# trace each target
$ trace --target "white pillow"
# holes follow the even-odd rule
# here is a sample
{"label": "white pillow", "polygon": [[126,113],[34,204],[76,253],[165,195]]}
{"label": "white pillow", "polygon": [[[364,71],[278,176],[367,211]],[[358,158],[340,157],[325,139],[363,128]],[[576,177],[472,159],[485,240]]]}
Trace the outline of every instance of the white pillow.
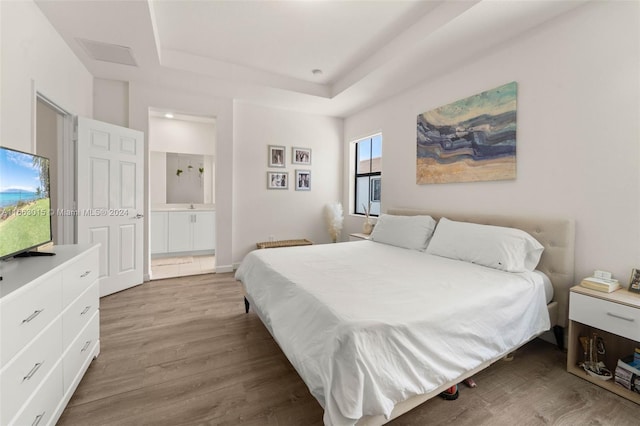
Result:
{"label": "white pillow", "polygon": [[422,250],[426,248],[435,228],[436,224],[435,220],[429,216],[402,216],[382,214],[378,219],[369,240],[409,249]]}
{"label": "white pillow", "polygon": [[470,262],[509,272],[516,272],[533,271],[537,265],[544,249],[542,245],[527,233],[518,229],[504,227],[452,221],[445,218],[441,218],[426,251],[429,254]]}

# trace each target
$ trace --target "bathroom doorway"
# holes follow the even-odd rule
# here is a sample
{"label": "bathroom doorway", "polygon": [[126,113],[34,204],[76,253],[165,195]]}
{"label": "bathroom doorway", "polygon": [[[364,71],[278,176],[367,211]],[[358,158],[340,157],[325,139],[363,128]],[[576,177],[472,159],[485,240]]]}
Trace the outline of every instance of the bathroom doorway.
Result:
{"label": "bathroom doorway", "polygon": [[151,207],[150,226],[151,280],[215,272],[216,217],[215,204],[215,172],[216,118],[170,112],[165,110],[149,110],[149,159],[150,203]]}

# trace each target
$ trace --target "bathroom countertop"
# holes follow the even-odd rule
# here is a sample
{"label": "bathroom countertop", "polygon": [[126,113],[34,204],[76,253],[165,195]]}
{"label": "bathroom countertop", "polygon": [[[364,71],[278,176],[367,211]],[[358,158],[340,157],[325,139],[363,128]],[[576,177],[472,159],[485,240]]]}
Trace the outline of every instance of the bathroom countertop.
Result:
{"label": "bathroom countertop", "polygon": [[181,211],[215,211],[215,205],[206,204],[202,205],[195,204],[192,209],[189,204],[175,204],[177,205],[156,206],[152,207],[151,212],[160,212]]}

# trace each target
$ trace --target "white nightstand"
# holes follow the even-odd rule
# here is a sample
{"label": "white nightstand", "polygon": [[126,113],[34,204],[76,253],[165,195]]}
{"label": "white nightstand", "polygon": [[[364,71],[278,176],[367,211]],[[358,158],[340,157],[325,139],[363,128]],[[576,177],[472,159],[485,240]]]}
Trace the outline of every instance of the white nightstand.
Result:
{"label": "white nightstand", "polygon": [[567,365],[567,371],[630,400],[640,404],[640,394],[628,390],[616,384],[614,378],[604,381],[590,376],[577,364],[584,358],[583,349],[579,340],[579,336],[589,336],[595,333],[604,340],[606,351],[603,361],[608,369],[614,374],[618,359],[633,354],[635,348],[640,347],[640,295],[629,292],[625,289],[620,289],[611,293],[605,293],[578,286],[573,286],[570,291],[569,326]]}
{"label": "white nightstand", "polygon": [[370,235],[371,234],[357,233],[351,233],[349,236],[349,241],[356,241],[365,240],[369,239]]}

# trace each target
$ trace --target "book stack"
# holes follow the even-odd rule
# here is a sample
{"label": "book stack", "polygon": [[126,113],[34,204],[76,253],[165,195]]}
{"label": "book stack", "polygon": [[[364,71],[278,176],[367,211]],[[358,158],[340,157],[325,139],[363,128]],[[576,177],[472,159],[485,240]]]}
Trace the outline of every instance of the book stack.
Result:
{"label": "book stack", "polygon": [[583,287],[599,291],[610,293],[620,288],[621,287],[617,279],[610,279],[593,277],[589,277],[582,280],[580,284]]}
{"label": "book stack", "polygon": [[615,371],[615,383],[629,390],[640,393],[640,348],[636,348],[634,355],[619,360]]}

